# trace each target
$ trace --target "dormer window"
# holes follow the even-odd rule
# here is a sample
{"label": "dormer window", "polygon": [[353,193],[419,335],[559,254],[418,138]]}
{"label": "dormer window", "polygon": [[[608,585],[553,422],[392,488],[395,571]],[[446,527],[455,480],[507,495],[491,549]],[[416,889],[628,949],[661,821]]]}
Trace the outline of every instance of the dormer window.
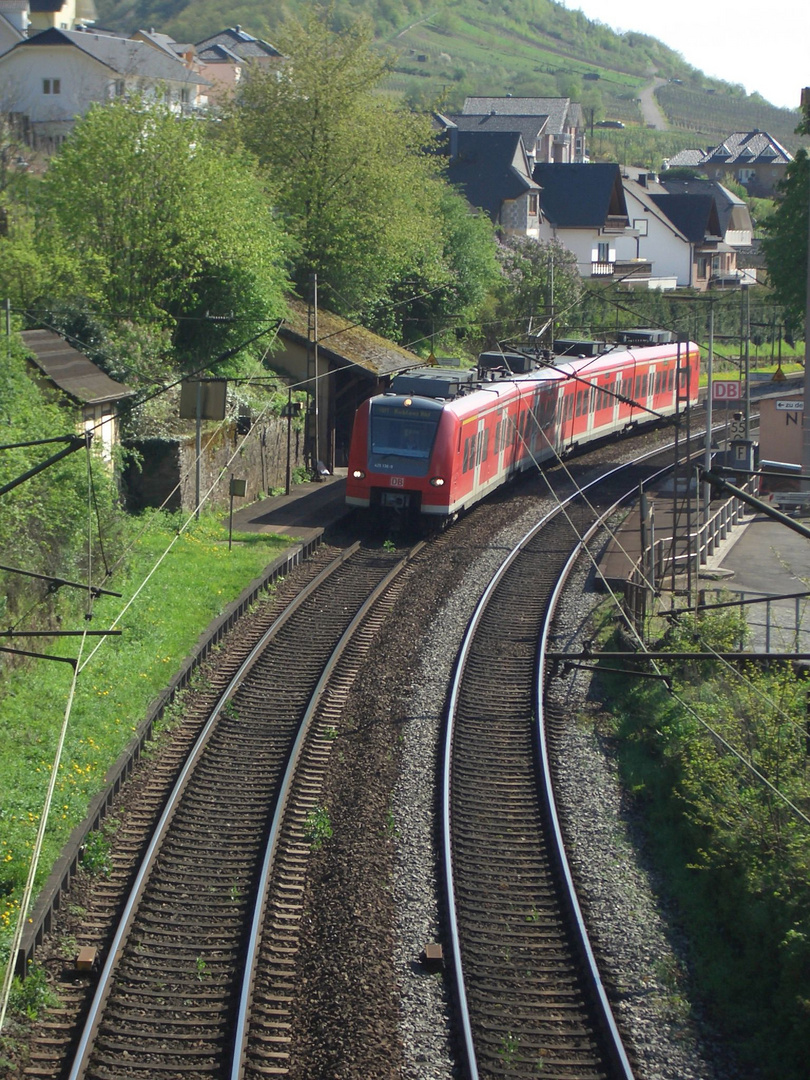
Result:
{"label": "dormer window", "polygon": [[48,95],[61,93],[61,83],[60,79],[43,78],[43,94]]}

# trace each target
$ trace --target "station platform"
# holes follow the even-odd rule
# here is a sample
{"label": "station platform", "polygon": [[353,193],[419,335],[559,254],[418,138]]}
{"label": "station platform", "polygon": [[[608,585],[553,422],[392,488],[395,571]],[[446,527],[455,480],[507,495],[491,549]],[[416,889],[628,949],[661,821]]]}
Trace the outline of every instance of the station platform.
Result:
{"label": "station platform", "polygon": [[[726,535],[698,571],[692,587],[702,593],[706,602],[739,600],[747,602],[744,610],[749,630],[749,648],[757,652],[810,652],[810,541],[784,524],[746,507],[738,522],[730,526]],[[641,554],[640,511],[637,503],[630,511],[598,560],[601,572],[612,589],[620,591]],[[654,516],[654,537],[671,537],[674,527],[679,535],[686,537],[686,520],[678,521],[674,507],[672,489],[648,493]],[[674,608],[683,607],[683,596],[675,596],[686,589],[686,577],[664,575],[657,585],[664,597],[671,591],[670,602]],[[810,514],[803,513],[797,520],[810,528]],[[692,528],[696,530],[698,524],[693,517]]]}
{"label": "station platform", "polygon": [[290,494],[269,496],[233,512],[233,532],[272,533],[303,541],[307,541],[335,526],[352,511],[345,504],[346,468],[325,476],[320,481],[306,481],[292,486]]}

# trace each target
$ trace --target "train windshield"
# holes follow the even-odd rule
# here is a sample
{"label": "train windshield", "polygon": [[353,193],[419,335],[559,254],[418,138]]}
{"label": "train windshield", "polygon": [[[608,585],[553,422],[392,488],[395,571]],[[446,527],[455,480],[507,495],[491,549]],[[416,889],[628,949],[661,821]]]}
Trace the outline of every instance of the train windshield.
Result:
{"label": "train windshield", "polygon": [[429,459],[441,412],[441,407],[423,407],[413,404],[375,403],[371,411],[370,437],[372,455],[386,456],[390,455],[420,459]]}

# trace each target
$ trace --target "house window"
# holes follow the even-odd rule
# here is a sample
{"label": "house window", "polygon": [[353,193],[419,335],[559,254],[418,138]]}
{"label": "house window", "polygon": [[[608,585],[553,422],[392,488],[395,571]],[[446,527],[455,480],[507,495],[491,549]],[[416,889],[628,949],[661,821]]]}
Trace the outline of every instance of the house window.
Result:
{"label": "house window", "polygon": [[708,275],[709,258],[703,256],[699,256],[697,262],[697,274],[698,278],[705,279]]}
{"label": "house window", "polygon": [[610,262],[610,247],[609,242],[598,242],[597,247],[597,262],[602,263],[606,263]]}
{"label": "house window", "polygon": [[190,100],[190,93],[188,88],[181,88],[180,95],[180,99],[183,104],[188,104]]}
{"label": "house window", "polygon": [[115,81],[114,86],[114,93],[116,97],[120,97],[124,96],[125,90],[125,81],[122,79]]}
{"label": "house window", "polygon": [[61,94],[61,83],[60,79],[55,79],[45,78],[43,81],[43,94],[47,95],[54,94]]}
{"label": "house window", "polygon": [[529,203],[529,214],[533,216],[537,216],[538,212],[538,197],[537,193],[530,193],[528,197]]}

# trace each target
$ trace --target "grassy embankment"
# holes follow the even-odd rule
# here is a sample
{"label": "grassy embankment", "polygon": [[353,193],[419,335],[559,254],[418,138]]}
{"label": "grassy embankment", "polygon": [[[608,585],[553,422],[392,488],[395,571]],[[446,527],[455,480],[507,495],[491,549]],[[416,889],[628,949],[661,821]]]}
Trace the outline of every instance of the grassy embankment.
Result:
{"label": "grassy embankment", "polygon": [[[703,999],[740,1056],[747,1074],[782,1080],[805,1080],[810,1032],[810,786],[807,775],[806,682],[786,665],[731,665],[694,660],[659,664],[672,680],[672,694],[661,681],[603,676],[604,724],[615,743],[623,782],[633,801],[633,818],[643,823],[647,852],[655,867],[658,884],[675,904],[691,947],[688,959],[693,989],[685,994],[684,972],[671,972],[672,1001],[682,1010],[688,1000]],[[649,647],[686,651],[738,648],[743,627],[736,614],[680,620]]]}
{"label": "grassy embankment", "polygon": [[[90,798],[101,789],[105,773],[127,744],[150,703],[169,682],[203,630],[289,543],[289,537],[238,533],[229,552],[227,529],[212,518],[203,518],[178,536],[179,519],[158,513],[128,522],[136,541],[126,570],[106,586],[123,594],[123,599],[102,596],[93,607],[92,629],[108,628],[173,539],[171,551],[121,620],[122,636],[105,638],[79,676],[37,880],[42,885],[70,832],[83,818]],[[27,666],[5,674],[0,692],[0,969],[5,961],[40,821],[60,729],[65,713],[73,669],[66,664],[34,659]],[[79,638],[56,640],[47,651],[54,655],[77,656]],[[81,628],[84,619],[78,610],[72,626],[63,623],[63,629]],[[84,661],[101,639],[87,639]]]}

